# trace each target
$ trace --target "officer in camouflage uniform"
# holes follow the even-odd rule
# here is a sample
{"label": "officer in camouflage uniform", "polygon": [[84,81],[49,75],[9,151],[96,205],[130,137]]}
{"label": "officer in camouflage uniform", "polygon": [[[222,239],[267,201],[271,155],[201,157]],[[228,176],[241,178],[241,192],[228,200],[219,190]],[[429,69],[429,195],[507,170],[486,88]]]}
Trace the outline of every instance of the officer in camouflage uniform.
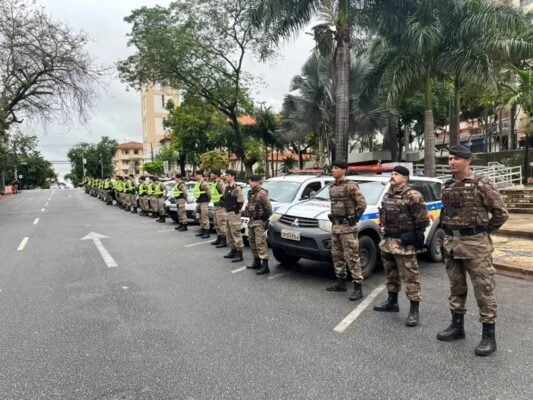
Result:
{"label": "officer in camouflage uniform", "polygon": [[251,188],[248,194],[248,202],[245,211],[245,216],[249,218],[249,238],[250,248],[254,257],[254,261],[252,265],[246,267],[250,269],[257,269],[256,274],[261,275],[269,273],[268,258],[268,247],[265,232],[269,219],[272,214],[272,206],[267,190],[262,187],[262,179],[260,175],[254,175],[250,177],[249,182]]}
{"label": "officer in camouflage uniform", "polygon": [[175,184],[173,192],[173,196],[176,201],[176,206],[179,222],[179,223],[175,230],[182,231],[188,231],[188,223],[186,211],[187,198],[188,194],[187,192],[187,188],[182,178],[181,174],[175,174],[175,180],[176,184]]}
{"label": "officer in camouflage uniform", "polygon": [[226,230],[226,213],[223,201],[223,197],[225,190],[226,183],[221,177],[221,170],[213,170],[210,175],[210,180],[211,199],[214,205],[214,223],[217,234],[217,239],[210,244],[219,248],[227,247]]}
{"label": "officer in camouflage uniform", "polygon": [[210,237],[209,205],[211,198],[211,193],[208,181],[204,178],[202,170],[198,170],[196,173],[197,182],[194,188],[194,196],[197,203],[197,210],[200,215],[200,230],[195,236],[205,239]]}
{"label": "officer in camouflage uniform", "polygon": [[164,204],[165,206],[165,197],[166,191],[164,185],[160,182],[158,177],[154,177],[153,192],[150,201],[152,205],[152,210],[155,214],[154,215],[160,217],[155,221],[159,223],[164,223],[166,214]]}
{"label": "officer in camouflage uniform", "polygon": [[430,222],[426,206],[423,197],[419,192],[408,185],[409,175],[409,170],[402,166],[396,166],[393,170],[390,181],[391,189],[384,197],[380,211],[380,218],[384,231],[384,238],[380,244],[384,268],[387,275],[387,282],[388,298],[384,303],[374,306],[374,311],[387,312],[399,312],[398,295],[401,288],[401,280],[406,283],[406,294],[410,302],[410,309],[405,325],[411,327],[417,326],[419,321],[419,303],[421,299],[418,263],[417,265],[416,251],[424,247],[424,232]]}
{"label": "officer in camouflage uniform", "polygon": [[130,192],[130,203],[131,213],[137,213],[138,203],[137,197],[138,185],[135,181],[135,178],[133,174],[130,174],[129,177],[131,185]]}
{"label": "officer in camouflage uniform", "polygon": [[459,145],[449,147],[449,164],[453,177],[443,184],[442,194],[443,208],[441,212],[441,222],[445,231],[443,247],[443,255],[450,284],[451,293],[449,299],[452,321],[448,328],[438,333],[437,338],[442,341],[450,341],[465,338],[464,323],[465,305],[467,294],[466,272],[470,276],[480,315],[482,326],[482,339],[475,351],[475,355],[486,356],[496,351],[495,324],[497,306],[494,294],[496,271],[492,264],[492,255],[493,247],[490,235],[507,221],[509,216],[500,194],[488,178],[475,174],[470,168],[472,154],[467,147]]}
{"label": "officer in camouflage uniform", "polygon": [[353,301],[363,298],[362,287],[363,276],[360,263],[357,224],[366,207],[366,200],[357,183],[352,180],[346,180],[345,176],[348,165],[345,161],[335,161],[332,165],[332,174],[336,181],[330,187],[331,209],[330,219],[332,223],[332,246],[331,250],[337,281],[335,285],[327,288],[328,291],[346,292],[347,264],[351,275],[355,291],[348,298]]}
{"label": "officer in camouflage uniform", "polygon": [[241,187],[235,183],[236,171],[231,169],[226,171],[225,175],[227,184],[224,195],[224,204],[226,211],[226,231],[231,249],[229,253],[223,256],[227,259],[231,259],[234,263],[243,261],[243,248],[244,246],[241,231],[241,213],[240,211],[244,203],[244,199]]}
{"label": "officer in camouflage uniform", "polygon": [[131,194],[133,190],[134,186],[128,175],[127,174],[124,178],[124,187],[123,185],[124,190],[123,194],[124,210],[128,213],[131,209]]}
{"label": "officer in camouflage uniform", "polygon": [[143,175],[139,177],[138,195],[139,197],[139,205],[141,210],[139,214],[141,216],[148,216],[149,207],[148,186],[147,180],[149,179]]}

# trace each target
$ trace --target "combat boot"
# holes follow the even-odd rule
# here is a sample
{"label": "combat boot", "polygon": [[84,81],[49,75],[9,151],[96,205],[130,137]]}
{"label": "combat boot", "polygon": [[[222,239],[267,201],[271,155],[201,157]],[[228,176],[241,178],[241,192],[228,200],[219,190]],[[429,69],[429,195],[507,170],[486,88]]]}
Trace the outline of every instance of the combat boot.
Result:
{"label": "combat boot", "polygon": [[178,231],[182,231],[181,230],[183,226],[182,222],[181,224],[180,222],[174,229]]}
{"label": "combat boot", "polygon": [[202,227],[199,232],[195,234],[196,237],[200,237],[204,235],[205,231],[204,227],[203,229]]}
{"label": "combat boot", "polygon": [[268,259],[263,259],[265,260],[261,260],[261,267],[256,272],[257,275],[260,275],[269,274],[270,272],[268,264]]}
{"label": "combat boot", "polygon": [[327,291],[344,292],[348,291],[347,290],[346,285],[346,280],[343,278],[337,278],[337,279],[336,283],[332,286],[326,288]]}
{"label": "combat boot", "polygon": [[210,243],[210,244],[215,246],[219,244],[220,244],[221,240],[221,235],[217,235],[217,239],[214,241]]}
{"label": "combat boot", "polygon": [[244,261],[243,260],[243,251],[241,248],[240,250],[236,250],[235,257],[230,261],[234,263],[235,263]]}
{"label": "combat boot", "polygon": [[245,268],[250,269],[257,269],[261,268],[261,261],[259,257],[254,257],[254,261],[253,261],[252,265],[249,265]]}
{"label": "combat boot", "polygon": [[131,213],[136,214],[138,213],[137,209],[135,208],[134,207],[131,211]]}
{"label": "combat boot", "polygon": [[388,292],[388,297],[386,301],[379,305],[374,305],[374,310],[380,312],[399,312],[398,297],[398,293],[390,292]]}
{"label": "combat boot", "polygon": [[482,337],[481,341],[475,350],[475,354],[479,356],[487,356],[491,354],[497,350],[497,346],[495,336],[495,324],[483,323],[482,326]]}
{"label": "combat boot", "polygon": [[419,302],[417,301],[411,301],[410,304],[410,310],[408,316],[406,320],[405,325],[409,327],[414,327],[418,325],[419,319]]}
{"label": "combat boot", "polygon": [[184,231],[188,231],[188,226],[187,224],[183,224],[183,226],[178,230],[182,232]]}
{"label": "combat boot", "polygon": [[356,301],[362,298],[363,297],[362,288],[361,284],[356,282],[353,283],[354,288],[353,292],[350,294],[349,299],[351,301]]}
{"label": "combat boot", "polygon": [[166,222],[166,219],[164,215],[160,215],[159,219],[155,222],[164,223]]}
{"label": "combat boot", "polygon": [[216,244],[216,248],[223,248],[227,247],[227,240],[226,236],[221,236],[221,241],[217,246]]}
{"label": "combat boot", "polygon": [[210,238],[210,232],[207,228],[205,231],[204,229],[204,234],[199,238],[203,239],[207,239]]}
{"label": "combat boot", "polygon": [[234,258],[236,254],[236,250],[235,248],[231,248],[230,252],[222,257],[224,257],[224,258],[228,259],[232,259]]}
{"label": "combat boot", "polygon": [[464,314],[456,313],[452,312],[452,321],[449,327],[442,331],[437,333],[437,339],[441,341],[452,341],[465,338],[464,323]]}

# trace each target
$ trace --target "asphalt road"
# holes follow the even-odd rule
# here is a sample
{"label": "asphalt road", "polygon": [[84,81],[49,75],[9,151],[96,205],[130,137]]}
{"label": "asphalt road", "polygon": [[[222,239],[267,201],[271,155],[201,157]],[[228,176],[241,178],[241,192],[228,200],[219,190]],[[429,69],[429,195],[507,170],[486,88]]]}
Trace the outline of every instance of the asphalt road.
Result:
{"label": "asphalt road", "polygon": [[[323,289],[334,281],[327,265],[304,262],[289,270],[272,263],[272,274],[258,277],[250,270],[235,271],[246,263],[233,264],[222,258],[224,253],[194,237],[195,228],[185,233],[175,232],[173,223],[159,224],[104,204],[79,190],[29,191],[0,201],[0,399],[383,399],[530,399],[533,392],[533,282],[497,276],[499,312],[497,330],[498,352],[486,359],[473,355],[481,330],[473,297],[469,298],[465,340],[453,343],[437,342],[435,333],[449,324],[447,305],[448,284],[442,264],[422,263],[423,300],[420,327],[408,328],[403,325],[408,307],[405,295],[401,296],[401,313],[392,315],[373,312],[370,305],[342,334],[333,330],[359,304],[347,301],[347,294],[329,293]],[[108,269],[92,240],[79,240],[92,231],[109,237],[100,240],[118,266]],[[367,295],[384,283],[380,272],[365,282],[364,290]],[[383,291],[375,301],[385,298]],[[245,262],[251,258],[247,249]]]}

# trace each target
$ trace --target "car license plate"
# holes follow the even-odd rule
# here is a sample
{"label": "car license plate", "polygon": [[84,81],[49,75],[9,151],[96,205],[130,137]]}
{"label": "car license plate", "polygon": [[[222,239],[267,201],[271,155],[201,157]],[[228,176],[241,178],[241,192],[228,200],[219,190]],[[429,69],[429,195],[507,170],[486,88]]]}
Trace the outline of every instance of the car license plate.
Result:
{"label": "car license plate", "polygon": [[281,232],[281,238],[282,238],[295,241],[300,241],[300,232],[288,230],[286,229],[282,229]]}

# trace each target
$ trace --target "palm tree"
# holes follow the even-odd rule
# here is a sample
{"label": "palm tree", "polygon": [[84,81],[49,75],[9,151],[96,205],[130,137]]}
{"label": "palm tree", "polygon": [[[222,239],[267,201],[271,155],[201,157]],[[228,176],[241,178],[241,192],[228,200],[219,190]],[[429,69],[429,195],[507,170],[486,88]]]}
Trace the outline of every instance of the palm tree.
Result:
{"label": "palm tree", "polygon": [[459,140],[459,121],[461,106],[461,93],[466,83],[476,83],[493,90],[497,89],[498,80],[503,63],[511,59],[524,59],[533,56],[533,43],[529,37],[529,26],[521,10],[504,4],[497,4],[484,0],[448,1],[446,13],[441,16],[444,27],[445,48],[439,59],[442,68],[450,75],[454,83],[454,96],[452,117],[450,123],[450,144],[457,144]]}
{"label": "palm tree", "polygon": [[[357,9],[361,2],[354,0],[300,0],[296,1],[278,0],[259,0],[259,4],[254,14],[257,23],[263,25],[270,39],[276,43],[281,39],[287,39],[306,26],[318,15],[322,13],[335,18],[316,27],[315,36],[319,41],[319,47],[325,44],[334,53],[335,74],[334,78],[335,116],[335,158],[346,161],[348,156],[349,109],[350,105],[349,93],[350,75],[350,51],[352,30]],[[333,40],[334,46],[329,46]]]}

